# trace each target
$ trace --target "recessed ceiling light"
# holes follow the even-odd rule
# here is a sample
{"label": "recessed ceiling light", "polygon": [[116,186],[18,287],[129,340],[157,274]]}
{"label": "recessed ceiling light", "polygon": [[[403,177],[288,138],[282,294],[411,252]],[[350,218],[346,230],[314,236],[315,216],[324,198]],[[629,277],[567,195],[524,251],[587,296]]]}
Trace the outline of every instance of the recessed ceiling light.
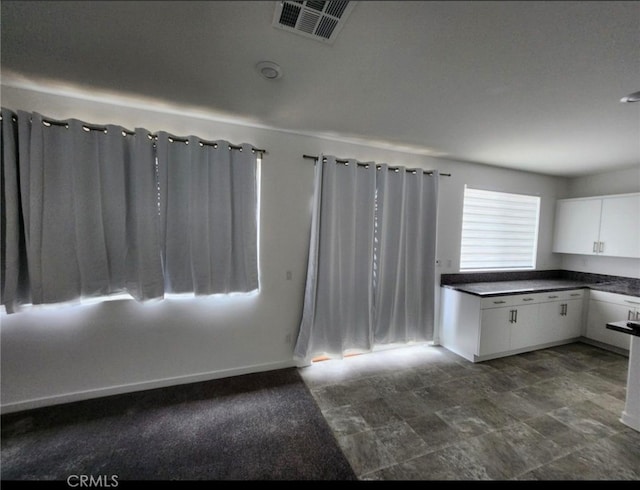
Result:
{"label": "recessed ceiling light", "polygon": [[640,100],[640,91],[627,95],[619,101],[624,103],[639,102]]}
{"label": "recessed ceiling light", "polygon": [[259,62],[256,66],[257,71],[262,75],[265,79],[272,80],[278,79],[282,77],[282,72],[281,67],[277,64],[273,62],[269,61]]}

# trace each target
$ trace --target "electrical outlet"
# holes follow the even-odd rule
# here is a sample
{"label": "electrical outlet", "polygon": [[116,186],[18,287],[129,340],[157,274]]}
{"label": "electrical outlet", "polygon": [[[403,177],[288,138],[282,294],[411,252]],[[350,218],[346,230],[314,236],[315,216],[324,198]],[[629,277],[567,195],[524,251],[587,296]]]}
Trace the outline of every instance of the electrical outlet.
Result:
{"label": "electrical outlet", "polygon": [[286,271],[286,280],[292,280],[292,271]]}

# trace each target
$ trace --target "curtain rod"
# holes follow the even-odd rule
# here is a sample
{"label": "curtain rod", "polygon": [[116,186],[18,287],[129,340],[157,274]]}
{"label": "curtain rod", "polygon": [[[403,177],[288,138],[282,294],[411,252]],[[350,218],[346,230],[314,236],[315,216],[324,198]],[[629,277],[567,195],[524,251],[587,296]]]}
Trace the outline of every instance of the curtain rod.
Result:
{"label": "curtain rod", "polygon": [[[68,122],[48,119],[43,118],[42,121],[45,126],[49,126],[53,125],[68,128],[69,126]],[[102,126],[83,123],[83,128],[87,131],[102,131],[106,133],[107,129],[107,126]],[[170,142],[183,142],[188,144],[188,138],[174,136],[170,135],[168,138]],[[217,148],[217,143],[199,139],[200,146],[210,146]],[[266,150],[258,148],[252,147],[252,151],[258,153],[267,154]],[[123,128],[122,133],[125,135],[135,135],[133,131]],[[243,146],[229,144],[229,149],[237,149],[241,150]],[[157,139],[157,134],[152,133],[148,134],[150,139]],[[13,122],[17,122],[17,119],[14,115],[12,118]],[[2,117],[0,114],[0,121],[2,121]]]}
{"label": "curtain rod", "polygon": [[[303,158],[315,160],[317,162],[319,158],[318,156],[303,154]],[[349,162],[348,160],[344,159],[336,159],[336,162],[345,164]],[[387,167],[391,170],[398,171],[404,167]],[[444,176],[449,177],[452,175],[449,173],[440,173],[439,171],[438,176]],[[369,164],[361,162],[356,162],[357,165],[367,167]],[[435,171],[426,171],[426,170],[422,172],[428,175],[432,175]],[[414,172],[417,170],[413,169],[406,168],[406,172]],[[380,165],[376,165],[377,170],[383,167]]]}

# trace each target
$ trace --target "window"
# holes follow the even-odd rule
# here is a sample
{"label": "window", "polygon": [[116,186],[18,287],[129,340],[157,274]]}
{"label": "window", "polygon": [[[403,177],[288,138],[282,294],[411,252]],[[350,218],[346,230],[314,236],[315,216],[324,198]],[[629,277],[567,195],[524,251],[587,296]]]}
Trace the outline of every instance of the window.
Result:
{"label": "window", "polygon": [[460,270],[484,270],[535,269],[539,218],[540,197],[534,196],[482,190],[465,187],[462,227]]}

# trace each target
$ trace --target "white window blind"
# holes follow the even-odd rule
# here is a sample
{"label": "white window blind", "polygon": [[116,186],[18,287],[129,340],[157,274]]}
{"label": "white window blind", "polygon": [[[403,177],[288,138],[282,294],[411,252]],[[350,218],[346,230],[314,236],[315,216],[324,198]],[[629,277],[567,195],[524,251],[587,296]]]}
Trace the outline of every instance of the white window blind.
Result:
{"label": "white window blind", "polygon": [[460,270],[535,269],[540,201],[539,196],[533,196],[483,190],[465,187],[464,199],[460,265]]}

